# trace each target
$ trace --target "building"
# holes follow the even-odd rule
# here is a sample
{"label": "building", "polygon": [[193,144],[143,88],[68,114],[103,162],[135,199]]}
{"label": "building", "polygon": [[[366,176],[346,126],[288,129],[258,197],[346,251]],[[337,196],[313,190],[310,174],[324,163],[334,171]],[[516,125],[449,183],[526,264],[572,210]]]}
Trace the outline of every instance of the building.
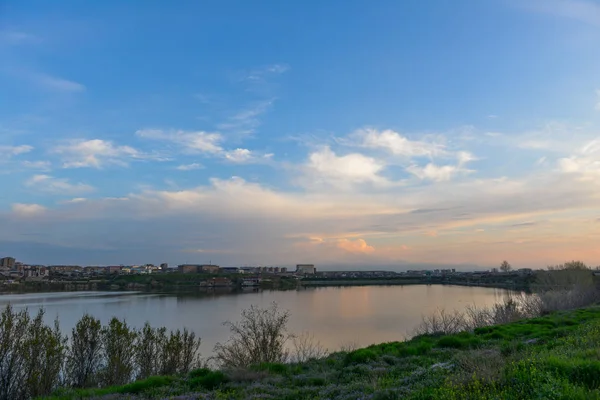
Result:
{"label": "building", "polygon": [[51,273],[56,274],[72,275],[81,273],[83,271],[82,267],[78,266],[70,265],[55,265],[51,266],[48,266],[48,270],[49,269]]}
{"label": "building", "polygon": [[199,265],[185,264],[183,265],[179,265],[178,268],[178,272],[181,273],[187,274],[190,273],[198,273],[199,271]]}
{"label": "building", "polygon": [[181,273],[208,273],[215,274],[220,272],[220,267],[216,265],[191,264],[184,264],[178,266],[178,271]]}
{"label": "building", "polygon": [[220,267],[216,265],[200,265],[200,272],[207,273],[215,274],[220,272]]}
{"label": "building", "polygon": [[240,268],[236,267],[222,267],[220,270],[220,272],[228,274],[243,274],[244,272],[244,270]]}
{"label": "building", "polygon": [[122,266],[110,266],[106,267],[108,269],[108,273],[111,274],[118,274],[121,272]]}
{"label": "building", "polygon": [[16,260],[12,257],[5,257],[0,259],[0,269],[3,269],[10,270],[14,269]]}
{"label": "building", "polygon": [[106,273],[108,269],[106,267],[98,266],[87,266],[83,268],[84,273],[90,275],[98,275]]}
{"label": "building", "polygon": [[160,270],[163,270],[161,271],[166,272],[168,269],[168,264],[166,263],[162,263],[160,266]]}
{"label": "building", "polygon": [[533,270],[530,268],[522,268],[517,270],[518,274],[523,275],[531,275],[533,274]]}
{"label": "building", "polygon": [[316,269],[314,265],[315,264],[297,264],[296,267],[296,273],[307,275],[308,274],[314,274],[316,273]]}
{"label": "building", "polygon": [[35,280],[36,279],[41,279],[45,278],[49,276],[47,268],[44,266],[24,266],[23,271],[23,277]]}
{"label": "building", "polygon": [[211,283],[213,287],[230,287],[233,285],[232,280],[226,277],[214,277],[216,278],[212,278]]}

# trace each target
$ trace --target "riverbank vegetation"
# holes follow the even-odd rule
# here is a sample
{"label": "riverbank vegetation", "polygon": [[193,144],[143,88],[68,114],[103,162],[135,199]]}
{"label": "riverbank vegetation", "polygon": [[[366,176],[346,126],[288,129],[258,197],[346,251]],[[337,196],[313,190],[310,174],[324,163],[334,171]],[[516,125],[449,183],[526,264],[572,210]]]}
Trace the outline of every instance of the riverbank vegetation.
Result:
{"label": "riverbank vegetation", "polygon": [[486,309],[470,307],[464,313],[442,311],[424,318],[411,340],[376,345],[361,349],[348,348],[329,354],[307,334],[295,335],[287,331],[289,314],[275,305],[265,309],[254,307],[242,312],[240,321],[226,323],[231,333],[230,339],[218,344],[211,359],[201,361],[199,355],[200,340],[188,331],[169,332],[148,326],[138,331],[115,318],[103,326],[91,316],[83,316],[68,338],[62,335],[57,322],[54,326],[44,326],[42,313],[32,319],[25,311],[16,313],[8,306],[0,317],[0,400],[37,398],[68,399],[92,398],[121,399],[155,398],[202,399],[461,399],[600,398],[600,291],[591,270],[570,263],[550,269],[537,283],[535,294],[509,297],[502,303]]}

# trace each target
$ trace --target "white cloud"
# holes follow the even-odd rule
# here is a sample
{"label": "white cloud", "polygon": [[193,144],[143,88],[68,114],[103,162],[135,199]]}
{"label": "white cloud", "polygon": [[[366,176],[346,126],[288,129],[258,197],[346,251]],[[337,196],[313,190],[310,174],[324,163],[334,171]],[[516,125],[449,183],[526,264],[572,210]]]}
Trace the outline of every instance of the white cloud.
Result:
{"label": "white cloud", "polygon": [[389,182],[386,179],[378,174],[386,167],[383,163],[378,161],[373,158],[357,153],[348,154],[343,156],[337,156],[328,146],[323,148],[310,154],[306,167],[310,177],[319,180],[323,180],[344,185],[354,183],[370,183],[385,184]]}
{"label": "white cloud", "polygon": [[280,74],[285,72],[289,70],[289,65],[285,64],[274,64],[267,67],[266,66],[266,71],[272,73]]}
{"label": "white cloud", "polygon": [[42,192],[53,194],[68,195],[90,192],[94,190],[93,186],[81,183],[76,183],[74,184],[70,183],[68,179],[62,179],[43,174],[39,174],[32,177],[25,182],[26,186]]}
{"label": "white cloud", "polygon": [[6,158],[6,154],[8,157],[15,156],[31,152],[33,149],[33,147],[28,145],[19,145],[17,146],[0,146],[0,154],[3,154]]}
{"label": "white cloud", "polygon": [[575,154],[558,160],[558,164],[559,170],[565,173],[577,174],[585,178],[592,178],[600,176],[600,137],[587,143]]}
{"label": "white cloud", "polygon": [[68,92],[80,92],[85,91],[86,87],[79,83],[58,77],[54,77],[46,74],[39,74],[37,73],[32,75],[33,79],[38,83],[50,89],[59,91]]}
{"label": "white cloud", "polygon": [[241,80],[252,82],[263,81],[267,78],[268,75],[279,75],[284,73],[290,69],[289,65],[285,64],[272,64],[266,66],[249,71],[241,74]]}
{"label": "white cloud", "polygon": [[52,152],[63,156],[63,168],[82,168],[87,167],[100,168],[108,164],[126,166],[129,160],[152,159],[158,159],[156,156],[143,153],[129,146],[119,146],[110,141],[98,139],[87,140],[81,139],[69,141],[52,149]]}
{"label": "white cloud", "polygon": [[220,145],[224,138],[218,133],[212,133],[201,131],[187,131],[179,130],[165,131],[157,129],[143,129],[137,131],[136,134],[140,137],[148,139],[168,141],[176,144],[182,147],[189,152],[214,154],[224,151]]}
{"label": "white cloud", "polygon": [[600,5],[596,1],[586,0],[535,0],[523,1],[519,0],[516,4],[531,11],[579,21],[593,25],[600,26]]}
{"label": "white cloud", "polygon": [[436,155],[445,154],[446,152],[443,145],[435,143],[422,141],[413,141],[392,130],[386,130],[380,131],[375,129],[367,128],[356,131],[352,136],[358,138],[360,142],[359,145],[369,148],[375,148],[384,149],[395,155],[399,155],[409,157],[420,157],[427,156],[431,157]]}
{"label": "white cloud", "polygon": [[35,35],[24,32],[18,31],[0,31],[0,44],[4,43],[10,45],[19,45],[27,43],[36,42],[39,40]]}
{"label": "white cloud", "polygon": [[252,134],[261,123],[259,117],[267,112],[273,104],[273,100],[268,100],[259,102],[239,112],[228,119],[228,121],[217,125],[217,128],[226,131],[232,131],[244,135]]}
{"label": "white cloud", "polygon": [[472,153],[465,151],[461,151],[457,153],[458,165],[461,166],[469,162],[477,160],[477,159]]}
{"label": "white cloud", "polygon": [[27,160],[20,163],[25,167],[31,169],[35,169],[40,170],[47,171],[51,169],[51,163],[48,161],[31,161]]}
{"label": "white cloud", "polygon": [[204,168],[204,166],[198,163],[193,163],[189,164],[186,164],[180,165],[175,169],[182,171],[188,171],[202,169]]}
{"label": "white cloud", "polygon": [[253,157],[253,153],[249,150],[247,149],[239,148],[234,150],[226,152],[224,156],[227,160],[236,163],[242,163],[250,161]]}
{"label": "white cloud", "polygon": [[40,205],[36,204],[16,203],[12,205],[12,212],[18,216],[23,217],[29,217],[38,216],[46,211],[46,208]]}
{"label": "white cloud", "polygon": [[416,165],[412,165],[405,169],[422,180],[426,179],[438,182],[451,180],[460,170],[460,168],[456,166],[452,165],[438,166],[432,163],[428,163],[425,167],[421,167]]}

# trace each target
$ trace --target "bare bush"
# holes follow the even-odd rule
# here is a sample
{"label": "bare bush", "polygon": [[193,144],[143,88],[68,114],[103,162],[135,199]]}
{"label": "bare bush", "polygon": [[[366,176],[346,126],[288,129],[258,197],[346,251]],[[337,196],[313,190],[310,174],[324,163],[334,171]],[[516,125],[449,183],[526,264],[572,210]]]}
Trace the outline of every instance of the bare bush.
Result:
{"label": "bare bush", "polygon": [[433,334],[455,334],[465,329],[466,323],[464,314],[457,311],[456,310],[450,313],[442,309],[438,309],[432,314],[428,316],[424,316],[420,325],[415,330],[414,335]]}
{"label": "bare bush", "polygon": [[291,361],[299,363],[315,359],[325,358],[329,353],[327,349],[322,346],[320,342],[315,339],[313,334],[306,331],[292,338],[293,348],[293,353],[291,357]]}
{"label": "bare bush", "polygon": [[262,308],[254,306],[242,311],[241,320],[237,322],[228,321],[224,324],[229,327],[232,336],[226,343],[217,343],[214,348],[214,359],[221,366],[227,368],[242,368],[254,364],[266,362],[287,362],[289,355],[285,345],[291,337],[287,331],[287,325],[289,318],[289,312],[279,310],[274,302],[270,308]]}
{"label": "bare bush", "polygon": [[101,333],[102,327],[100,320],[86,314],[78,322],[72,331],[69,353],[68,352],[66,370],[68,379],[73,386],[78,387],[87,387],[96,385],[98,382],[98,374],[102,364],[102,337]]}
{"label": "bare bush", "polygon": [[476,378],[485,382],[493,382],[498,380],[506,364],[506,360],[497,349],[484,349],[482,350],[474,350],[461,352],[456,355],[454,360],[458,369],[458,374],[453,378],[456,383],[464,383]]}
{"label": "bare bush", "polygon": [[348,353],[358,349],[360,347],[357,341],[349,341],[341,344],[339,350],[340,352],[344,352]]}

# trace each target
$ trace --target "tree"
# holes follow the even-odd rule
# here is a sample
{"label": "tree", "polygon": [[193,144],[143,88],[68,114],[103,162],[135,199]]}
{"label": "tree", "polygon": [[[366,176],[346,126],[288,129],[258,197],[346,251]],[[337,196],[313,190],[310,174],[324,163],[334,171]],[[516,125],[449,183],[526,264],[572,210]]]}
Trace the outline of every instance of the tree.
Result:
{"label": "tree", "polygon": [[70,347],[67,359],[67,375],[73,386],[80,387],[94,386],[97,382],[98,377],[98,373],[102,363],[102,326],[100,320],[86,314],[78,322],[72,332]]}
{"label": "tree", "polygon": [[504,260],[501,265],[500,268],[501,271],[505,273],[506,273],[512,270],[512,266],[505,260]]}
{"label": "tree", "polygon": [[122,385],[130,382],[133,376],[135,356],[135,346],[137,333],[128,326],[126,322],[113,317],[109,322],[107,326],[102,329],[101,334],[103,346],[103,356],[105,363],[102,373],[103,382],[106,386],[115,385]]}

